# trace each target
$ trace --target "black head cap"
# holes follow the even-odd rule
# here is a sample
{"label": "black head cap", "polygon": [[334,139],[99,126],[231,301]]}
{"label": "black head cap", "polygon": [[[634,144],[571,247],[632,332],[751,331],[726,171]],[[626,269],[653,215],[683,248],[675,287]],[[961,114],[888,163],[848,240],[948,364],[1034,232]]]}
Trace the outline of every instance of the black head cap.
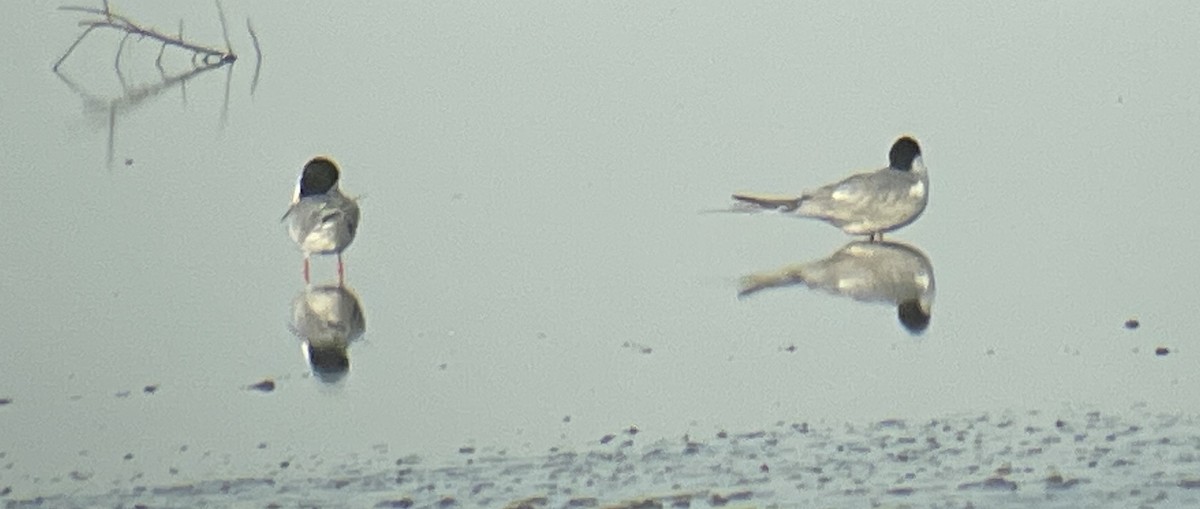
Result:
{"label": "black head cap", "polygon": [[336,165],[332,160],[325,157],[315,157],[305,165],[300,181],[299,192],[300,197],[312,196],[327,193],[336,186],[339,178],[339,171]]}
{"label": "black head cap", "polygon": [[929,312],[923,308],[917,300],[910,300],[899,303],[898,308],[898,317],[903,326],[913,334],[920,334],[927,328],[931,317]]}
{"label": "black head cap", "polygon": [[347,350],[344,346],[314,346],[310,344],[308,353],[310,365],[315,375],[324,382],[334,382],[339,380],[347,374],[350,368],[350,362]]}
{"label": "black head cap", "polygon": [[891,168],[903,171],[910,171],[914,159],[921,155],[920,147],[915,139],[906,136],[897,140],[892,146],[889,155],[889,165]]}

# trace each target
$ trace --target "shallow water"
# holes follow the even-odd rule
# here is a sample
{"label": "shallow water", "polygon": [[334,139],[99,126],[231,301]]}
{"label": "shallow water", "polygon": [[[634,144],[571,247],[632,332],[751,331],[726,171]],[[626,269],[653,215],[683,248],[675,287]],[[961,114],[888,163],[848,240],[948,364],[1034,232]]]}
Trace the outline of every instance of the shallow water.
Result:
{"label": "shallow water", "polygon": [[[61,77],[48,69],[79,34],[79,16],[46,2],[12,6],[10,30],[0,31],[0,116],[11,128],[4,143],[6,240],[0,251],[0,501],[45,500],[46,506],[193,505],[233,493],[248,505],[371,505],[390,500],[494,506],[543,495],[551,507],[594,496],[599,506],[689,493],[694,507],[748,492],[728,505],[1105,506],[1190,504],[1200,378],[1194,359],[1200,280],[1186,218],[1197,217],[1194,139],[1200,134],[1200,11],[1188,2],[1135,5],[902,6],[702,5],[666,2],[576,5],[555,2],[482,6],[382,2],[353,8],[231,1],[223,4],[238,62],[162,87],[155,43],[129,39],[113,72],[119,35],[98,30],[64,62]],[[797,286],[738,299],[741,277],[828,257],[852,239],[826,224],[768,214],[710,214],[738,191],[794,192],[886,163],[888,145],[902,133],[919,138],[931,180],[925,216],[890,236],[927,256],[938,285],[927,330],[912,336],[891,304],[870,304]],[[324,322],[296,318],[302,260],[279,223],[303,161],[322,152],[340,161],[347,193],[361,196],[362,228],[346,255],[348,308],[363,318],[362,337],[349,343],[300,341]],[[208,44],[224,44],[213,5],[129,0],[117,6],[126,14]],[[190,70],[189,55],[168,49],[162,62],[167,74]],[[261,76],[256,87],[248,18],[263,45]],[[334,280],[333,260],[313,260],[317,285]],[[1008,461],[1017,491],[988,478]],[[394,482],[399,469],[411,469],[412,485]],[[705,446],[687,455],[684,435]],[[357,330],[350,319],[329,331]]]}

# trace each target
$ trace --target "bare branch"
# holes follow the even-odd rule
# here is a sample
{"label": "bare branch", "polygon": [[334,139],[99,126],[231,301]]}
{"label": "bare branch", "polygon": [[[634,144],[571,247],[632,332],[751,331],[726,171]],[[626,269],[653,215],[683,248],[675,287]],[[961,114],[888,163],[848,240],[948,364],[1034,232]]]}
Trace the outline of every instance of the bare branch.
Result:
{"label": "bare branch", "polygon": [[[160,51],[156,59],[155,64],[158,69],[165,80],[166,72],[161,63],[163,56],[167,47],[167,43],[163,43],[161,47],[160,46]],[[180,19],[178,37],[181,41],[183,38],[183,19]]]}
{"label": "bare branch", "polygon": [[128,85],[120,68],[120,61],[125,45],[131,34],[130,33],[126,33],[119,44],[114,61],[114,68],[123,89],[127,89]]}
{"label": "bare branch", "polygon": [[[175,46],[204,57],[206,62],[211,62],[215,60],[222,63],[231,63],[236,61],[236,55],[229,49],[223,51],[187,42],[182,37],[182,26],[179,36],[171,36],[140,24],[127,17],[112,12],[106,0],[104,9],[78,6],[61,6],[60,10],[86,13],[101,16],[101,19],[84,20],[79,22],[80,26],[86,27],[84,32],[59,60],[55,65],[55,70],[84,38],[95,28],[102,27],[124,32],[129,35],[136,35],[140,38],[149,38],[160,42],[165,46]],[[223,12],[221,12],[223,27],[225,22]],[[226,41],[228,47],[228,38],[226,34]]]}
{"label": "bare branch", "polygon": [[255,70],[252,82],[251,95],[253,96],[258,85],[262,60],[262,55],[261,50],[256,32],[254,30],[249,18],[247,18],[247,28],[253,43],[256,54],[256,63]]}
{"label": "bare branch", "polygon": [[[187,104],[187,83],[194,77],[220,67],[228,67],[225,81],[224,102],[221,113],[222,128],[228,123],[233,67],[238,57],[233,51],[228,28],[228,20],[220,0],[215,1],[224,41],[224,49],[197,44],[184,39],[184,21],[180,19],[177,33],[172,35],[140,23],[126,16],[114,12],[109,0],[101,0],[102,8],[79,6],[61,6],[60,10],[84,14],[78,23],[80,34],[53,65],[54,73],[84,100],[85,111],[107,120],[108,132],[106,160],[110,171],[115,157],[115,143],[118,117],[168,90],[179,87],[183,103]],[[105,98],[93,96],[60,71],[61,65],[96,28],[106,28],[122,33],[112,64],[123,90],[119,97]],[[150,39],[160,46],[153,64],[160,74],[159,82],[145,87],[127,81],[122,66],[125,49],[131,38],[135,40]],[[164,61],[168,47],[180,48],[189,54],[192,65],[189,71],[172,75]],[[252,90],[257,87],[262,56],[257,35],[247,18],[247,28],[253,41],[258,58]]]}
{"label": "bare branch", "polygon": [[156,68],[160,71],[160,75],[163,75],[165,78],[165,70],[162,65],[162,60],[167,44],[162,44],[159,52],[156,58],[155,63]]}
{"label": "bare branch", "polygon": [[90,26],[85,29],[75,41],[52,67],[53,71],[57,72],[60,65],[74,50],[82,41],[96,26]]}
{"label": "bare branch", "polygon": [[215,1],[221,25],[224,39],[226,46],[226,54],[233,54],[229,37],[226,19],[222,6],[219,0]]}

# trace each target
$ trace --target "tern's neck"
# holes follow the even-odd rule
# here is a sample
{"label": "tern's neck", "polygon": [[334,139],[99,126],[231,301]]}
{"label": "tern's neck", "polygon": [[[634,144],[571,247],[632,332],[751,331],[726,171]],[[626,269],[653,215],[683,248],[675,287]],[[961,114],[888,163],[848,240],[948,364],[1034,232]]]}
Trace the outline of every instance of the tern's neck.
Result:
{"label": "tern's neck", "polygon": [[911,166],[910,171],[917,174],[925,174],[927,171],[926,167],[923,162],[923,158],[921,156],[917,156],[917,157],[913,159]]}

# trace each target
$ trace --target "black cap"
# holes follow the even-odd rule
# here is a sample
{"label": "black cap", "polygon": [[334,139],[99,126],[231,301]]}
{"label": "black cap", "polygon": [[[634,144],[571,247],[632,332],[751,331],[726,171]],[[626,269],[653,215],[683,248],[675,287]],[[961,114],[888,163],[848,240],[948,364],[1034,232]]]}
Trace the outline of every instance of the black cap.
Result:
{"label": "black cap", "polygon": [[328,383],[336,382],[346,375],[351,367],[347,349],[344,345],[324,345],[314,346],[310,342],[308,352],[310,366],[319,380]]}
{"label": "black cap", "polygon": [[910,300],[899,303],[897,308],[899,321],[913,334],[920,334],[927,328],[930,320],[930,315],[920,304],[917,300]]}
{"label": "black cap", "polygon": [[325,157],[315,157],[305,165],[300,182],[299,195],[303,197],[324,194],[328,192],[336,186],[339,178],[339,171],[336,165],[332,160]]}
{"label": "black cap", "polygon": [[889,165],[891,168],[903,171],[911,171],[913,160],[921,155],[920,147],[917,142],[913,138],[905,136],[897,140],[892,146],[889,155]]}

